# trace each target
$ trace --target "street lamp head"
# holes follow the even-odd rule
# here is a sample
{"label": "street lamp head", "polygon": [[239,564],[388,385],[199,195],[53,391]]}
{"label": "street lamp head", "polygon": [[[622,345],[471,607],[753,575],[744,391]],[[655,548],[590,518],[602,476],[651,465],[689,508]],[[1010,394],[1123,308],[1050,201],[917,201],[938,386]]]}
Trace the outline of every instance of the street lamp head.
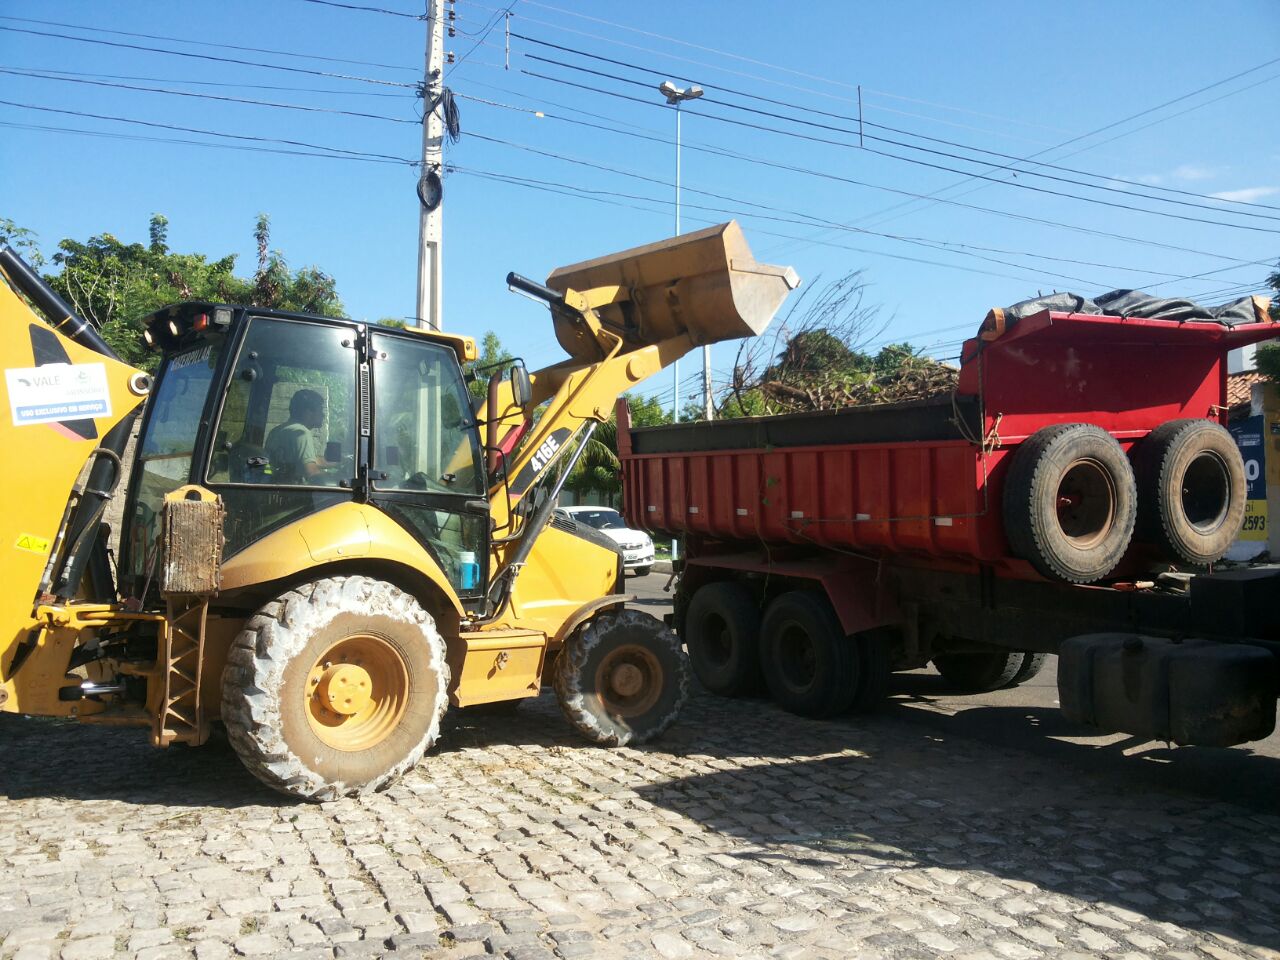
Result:
{"label": "street lamp head", "polygon": [[701,97],[704,92],[700,86],[694,85],[684,89],[679,88],[672,82],[668,80],[661,83],[658,87],[659,92],[663,94],[668,104],[675,105],[682,101]]}

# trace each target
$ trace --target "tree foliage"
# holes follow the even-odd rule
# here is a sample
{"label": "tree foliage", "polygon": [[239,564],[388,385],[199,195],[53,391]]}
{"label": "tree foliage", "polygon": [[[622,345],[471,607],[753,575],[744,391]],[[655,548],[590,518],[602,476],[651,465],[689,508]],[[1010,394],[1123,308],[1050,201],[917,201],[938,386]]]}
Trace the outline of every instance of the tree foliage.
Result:
{"label": "tree foliage", "polygon": [[45,261],[42,253],[39,248],[37,235],[29,229],[21,227],[9,218],[0,217],[0,244],[6,244],[10,246],[16,251],[34,268],[39,268],[43,266]]}
{"label": "tree foliage", "polygon": [[[1280,383],[1280,343],[1273,342],[1258,346],[1255,356],[1256,369],[1273,382]],[[1273,320],[1280,322],[1280,264],[1276,264],[1278,269],[1267,276],[1266,283],[1273,291],[1270,313]]]}
{"label": "tree foliage", "polygon": [[[184,300],[205,300],[336,316],[344,314],[334,279],[314,266],[292,271],[280,251],[269,250],[269,218],[259,214],[255,231],[259,252],[258,268],[252,278],[236,277],[234,253],[214,259],[203,253],[173,253],[168,246],[168,219],[156,213],[149,222],[149,244],[126,243],[107,232],[85,240],[63,239],[51,259],[55,269],[44,275],[47,282],[84,318],[92,324],[125,361],[147,369],[157,361],[142,342],[141,318],[161,307]],[[0,238],[18,246],[33,263],[41,262],[33,234],[5,220],[0,220]]]}
{"label": "tree foliage", "polygon": [[[617,443],[616,412],[606,422],[598,424],[574,470],[566,480],[565,487],[580,495],[594,493],[603,495],[613,501],[621,494],[621,467]],[[656,397],[634,397],[627,395],[627,399],[633,426],[639,427],[663,425],[671,422],[671,415]]]}
{"label": "tree foliage", "polygon": [[477,360],[470,362],[465,366],[464,371],[468,378],[468,389],[475,400],[486,400],[489,379],[496,373],[503,373],[499,366],[513,359],[512,355],[506,350],[497,334],[490,329],[482,336]]}
{"label": "tree foliage", "polygon": [[889,324],[881,320],[879,308],[865,303],[865,287],[860,274],[854,271],[826,285],[813,285],[795,302],[782,322],[775,325],[770,335],[745,341],[739,348],[729,389],[717,408],[720,417],[762,416],[788,412],[913,399],[952,389],[957,371],[920,354],[907,343],[890,343],[870,349]]}

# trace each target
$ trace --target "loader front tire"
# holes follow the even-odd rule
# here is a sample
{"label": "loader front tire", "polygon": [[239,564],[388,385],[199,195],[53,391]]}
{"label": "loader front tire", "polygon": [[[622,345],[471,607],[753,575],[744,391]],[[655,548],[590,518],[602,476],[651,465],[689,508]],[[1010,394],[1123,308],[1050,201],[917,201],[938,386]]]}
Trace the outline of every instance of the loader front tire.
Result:
{"label": "loader front tire", "polygon": [[593,743],[610,746],[636,745],[658,736],[674,723],[689,694],[690,676],[688,662],[675,635],[654,617],[634,610],[624,610],[598,615],[573,632],[556,658],[553,686],[564,715],[582,736]]}
{"label": "loader front tire", "polygon": [[364,794],[384,788],[417,763],[437,738],[447,702],[448,669],[444,644],[432,618],[414,598],[388,583],[363,576],[324,578],[286,592],[252,616],[231,647],[222,683],[222,716],[230,742],[248,769],[269,787],[303,799],[320,801]]}

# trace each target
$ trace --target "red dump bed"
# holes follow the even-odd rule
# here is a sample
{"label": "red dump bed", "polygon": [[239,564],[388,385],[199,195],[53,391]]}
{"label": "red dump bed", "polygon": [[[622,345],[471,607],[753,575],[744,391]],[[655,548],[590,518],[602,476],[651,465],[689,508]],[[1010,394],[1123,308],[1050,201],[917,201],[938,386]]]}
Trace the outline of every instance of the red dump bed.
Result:
{"label": "red dump bed", "polygon": [[1000,520],[1002,483],[1010,452],[1039,428],[1058,423],[1089,422],[1109,431],[1126,449],[1161,423],[1185,417],[1225,420],[1226,350],[1276,336],[1280,328],[1273,323],[1223,324],[1041,312],[1006,328],[989,318],[977,336],[965,343],[956,394],[927,402],[848,408],[836,411],[632,429],[619,406],[619,449],[623,467],[624,510],[630,524],[654,531],[725,541],[807,544],[862,554],[902,553],[968,564],[991,564],[1022,573],[1026,565],[1010,556]]}

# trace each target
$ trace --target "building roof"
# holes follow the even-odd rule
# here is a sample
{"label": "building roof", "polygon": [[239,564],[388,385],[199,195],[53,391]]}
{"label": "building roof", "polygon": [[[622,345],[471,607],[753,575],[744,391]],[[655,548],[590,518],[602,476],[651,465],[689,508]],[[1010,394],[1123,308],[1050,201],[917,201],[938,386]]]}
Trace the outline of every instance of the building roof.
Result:
{"label": "building roof", "polygon": [[1262,382],[1266,379],[1264,375],[1257,371],[1245,371],[1229,374],[1227,381],[1227,405],[1233,415],[1240,414],[1247,414],[1253,385]]}

